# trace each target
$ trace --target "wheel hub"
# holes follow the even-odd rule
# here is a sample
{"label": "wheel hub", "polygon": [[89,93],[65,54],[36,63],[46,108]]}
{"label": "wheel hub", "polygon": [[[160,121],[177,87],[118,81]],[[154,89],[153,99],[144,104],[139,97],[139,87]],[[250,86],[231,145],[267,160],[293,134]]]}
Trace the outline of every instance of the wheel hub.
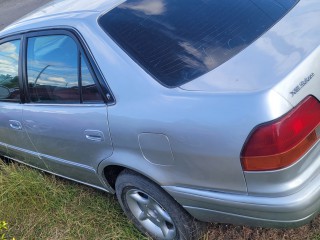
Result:
{"label": "wheel hub", "polygon": [[166,240],[171,240],[175,238],[176,234],[176,228],[174,222],[164,208],[155,200],[150,196],[144,192],[140,190],[136,189],[130,189],[126,194],[126,199],[129,207],[132,213],[144,228],[150,233],[158,238]]}

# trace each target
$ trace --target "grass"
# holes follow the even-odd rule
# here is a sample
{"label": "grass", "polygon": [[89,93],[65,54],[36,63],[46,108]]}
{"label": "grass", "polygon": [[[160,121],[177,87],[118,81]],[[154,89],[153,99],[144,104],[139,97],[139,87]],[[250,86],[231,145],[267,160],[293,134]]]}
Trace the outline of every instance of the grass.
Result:
{"label": "grass", "polygon": [[[0,221],[7,221],[9,227],[6,233],[7,240],[14,237],[18,240],[22,239],[73,240],[89,239],[92,240],[97,239],[101,240],[108,239],[145,239],[134,227],[123,214],[121,209],[114,196],[88,187],[46,174],[18,164],[5,164],[0,161]],[[243,226],[235,226],[223,224],[211,224],[207,233],[204,237],[204,240],[208,240],[215,239],[219,240],[232,239],[249,240],[286,239],[294,239],[298,240],[305,239],[320,240],[320,218],[318,217],[309,224],[299,228],[286,230],[251,228]]]}
{"label": "grass", "polygon": [[4,164],[0,162],[0,221],[4,220],[8,222],[9,228],[8,234],[19,239],[129,239],[143,239],[143,237],[124,216],[120,207],[112,195],[46,174],[40,172],[18,164]]}

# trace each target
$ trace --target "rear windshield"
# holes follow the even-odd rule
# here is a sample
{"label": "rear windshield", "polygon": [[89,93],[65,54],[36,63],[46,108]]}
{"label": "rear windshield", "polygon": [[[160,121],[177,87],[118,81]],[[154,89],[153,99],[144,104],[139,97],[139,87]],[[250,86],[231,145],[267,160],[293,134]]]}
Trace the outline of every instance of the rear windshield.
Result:
{"label": "rear windshield", "polygon": [[168,87],[177,87],[198,77],[216,68],[248,46],[271,27],[287,13],[300,0],[128,0],[99,18],[99,24],[105,31],[123,50],[159,82]]}

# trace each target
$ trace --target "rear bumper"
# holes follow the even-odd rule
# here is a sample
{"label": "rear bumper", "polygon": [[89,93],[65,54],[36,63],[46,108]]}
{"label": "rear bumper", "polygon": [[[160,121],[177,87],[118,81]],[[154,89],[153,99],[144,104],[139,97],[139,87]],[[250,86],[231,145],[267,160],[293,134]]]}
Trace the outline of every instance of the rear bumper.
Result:
{"label": "rear bumper", "polygon": [[200,190],[190,189],[179,187],[164,187],[166,191],[170,193],[192,216],[199,220],[207,222],[213,222],[228,223],[244,225],[267,227],[293,227],[302,225],[313,219],[320,209],[320,176],[318,176],[307,187],[296,193],[288,196],[278,197],[263,197],[242,195],[212,192]]}

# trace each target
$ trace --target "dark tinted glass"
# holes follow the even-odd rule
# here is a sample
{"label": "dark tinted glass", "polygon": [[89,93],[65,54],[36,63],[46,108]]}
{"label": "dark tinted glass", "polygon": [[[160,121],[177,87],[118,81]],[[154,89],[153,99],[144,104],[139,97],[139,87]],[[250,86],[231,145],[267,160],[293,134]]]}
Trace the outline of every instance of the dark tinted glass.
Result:
{"label": "dark tinted glass", "polygon": [[20,99],[19,81],[18,72],[18,68],[20,45],[20,41],[18,40],[4,43],[0,45],[0,100],[15,101],[19,101]]}
{"label": "dark tinted glass", "polygon": [[165,85],[171,87],[179,86],[208,72],[222,64],[245,48],[278,21],[282,17],[299,1],[296,0],[185,0],[128,0],[101,17],[99,21],[101,26],[130,56],[159,81]]}
{"label": "dark tinted glass", "polygon": [[28,82],[28,86],[30,97],[32,102],[45,103],[80,103],[80,98],[78,82],[78,49],[76,44],[71,37],[60,35],[55,35],[53,36],[45,36],[29,38],[28,41],[27,60]]}
{"label": "dark tinted glass", "polygon": [[101,103],[104,101],[103,100],[94,81],[92,76],[90,72],[88,67],[87,62],[83,54],[81,54],[81,68],[82,88],[82,98],[84,103]]}

